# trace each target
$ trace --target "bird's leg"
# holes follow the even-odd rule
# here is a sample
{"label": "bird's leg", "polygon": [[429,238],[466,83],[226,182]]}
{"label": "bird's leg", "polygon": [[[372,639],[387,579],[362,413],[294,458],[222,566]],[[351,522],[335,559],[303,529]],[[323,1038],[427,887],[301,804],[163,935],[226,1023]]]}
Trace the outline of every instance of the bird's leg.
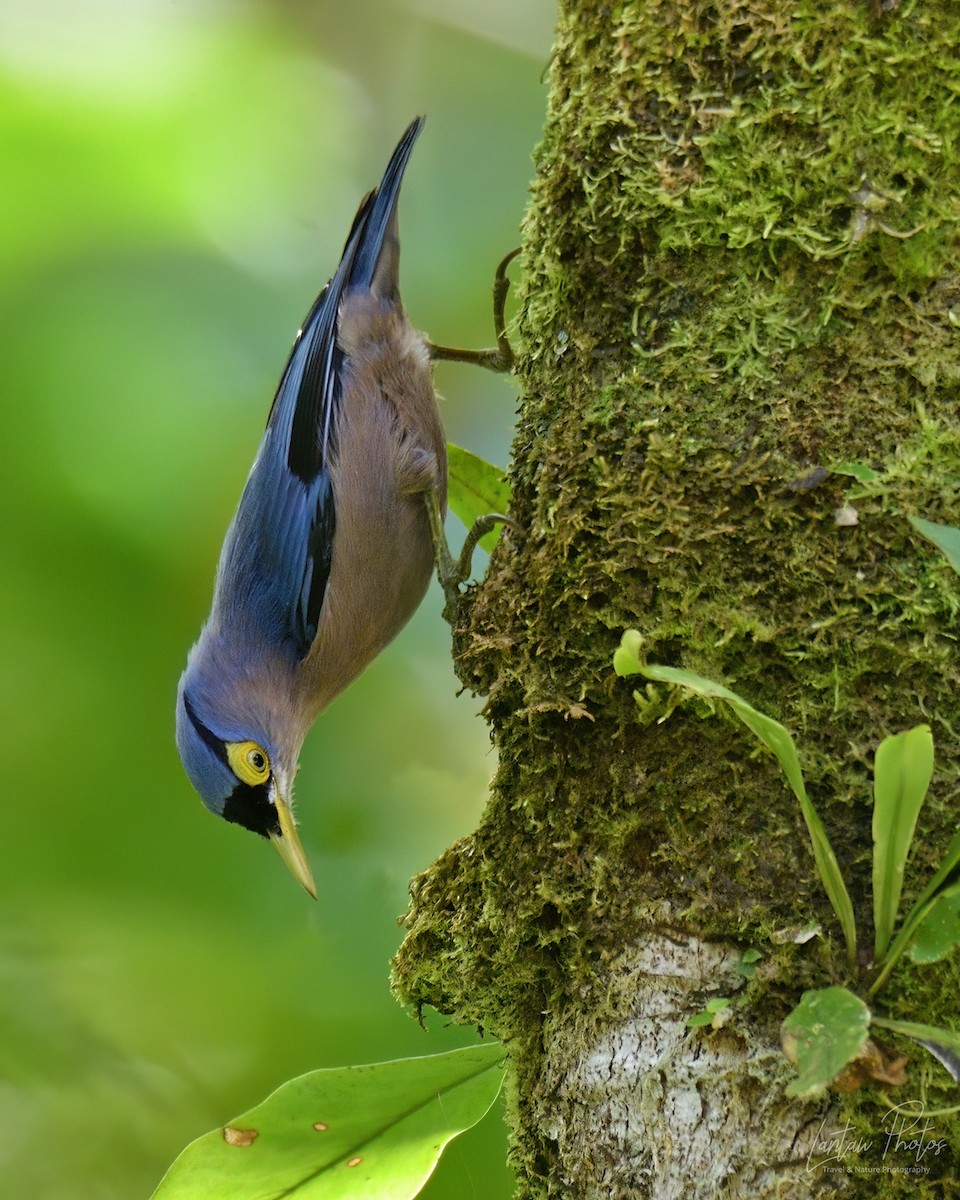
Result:
{"label": "bird's leg", "polygon": [[457,571],[457,565],[454,561],[445,535],[443,516],[436,488],[430,488],[424,494],[431,531],[438,577],[446,598],[444,617],[447,618],[447,609],[459,596],[458,585],[450,583]]}
{"label": "bird's leg", "polygon": [[[438,578],[445,595],[444,618],[451,625],[455,624],[460,597],[460,587],[470,574],[473,553],[479,540],[498,523],[518,528],[512,519],[500,513],[485,514],[476,520],[466,536],[459,557],[455,560],[447,542],[439,497],[432,487],[425,495],[433,542]],[[430,359],[470,363],[500,372],[512,371],[515,357],[506,332],[505,304],[510,284],[506,268],[520,252],[519,247],[510,251],[497,266],[493,288],[493,312],[496,347],[487,350],[473,351],[428,344]]]}
{"label": "bird's leg", "polygon": [[470,575],[473,553],[480,539],[493,529],[498,524],[503,524],[515,530],[519,527],[512,518],[500,513],[487,513],[477,518],[468,532],[455,565],[454,579],[457,586],[465,581]]}
{"label": "bird's leg", "polygon": [[510,262],[521,252],[519,247],[509,252],[497,266],[493,288],[493,310],[496,347],[484,350],[465,350],[428,343],[430,358],[434,361],[442,360],[469,363],[499,372],[508,372],[512,370],[515,357],[506,332],[505,303],[510,284],[506,272]]}
{"label": "bird's leg", "polygon": [[443,617],[451,626],[455,623],[460,597],[460,586],[470,575],[472,556],[479,540],[498,524],[508,525],[512,528],[517,528],[516,523],[506,515],[497,513],[486,514],[478,518],[469,530],[458,558],[454,559],[447,542],[439,499],[435,489],[431,489],[424,494],[431,528],[438,576],[445,598]]}

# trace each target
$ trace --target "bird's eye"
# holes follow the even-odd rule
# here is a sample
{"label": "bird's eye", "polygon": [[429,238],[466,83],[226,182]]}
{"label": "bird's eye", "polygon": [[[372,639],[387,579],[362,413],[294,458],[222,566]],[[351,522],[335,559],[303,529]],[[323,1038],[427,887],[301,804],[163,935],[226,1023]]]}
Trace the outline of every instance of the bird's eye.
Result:
{"label": "bird's eye", "polygon": [[228,761],[235,774],[244,783],[251,785],[258,785],[266,782],[270,774],[270,763],[268,754],[260,745],[252,741],[229,743],[226,746]]}

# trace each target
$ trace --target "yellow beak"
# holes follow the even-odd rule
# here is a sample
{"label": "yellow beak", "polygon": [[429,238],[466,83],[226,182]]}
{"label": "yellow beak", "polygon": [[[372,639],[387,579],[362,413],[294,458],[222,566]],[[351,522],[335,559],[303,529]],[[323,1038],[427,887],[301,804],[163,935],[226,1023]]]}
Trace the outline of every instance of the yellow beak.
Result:
{"label": "yellow beak", "polygon": [[316,900],[317,893],[311,870],[299,839],[290,807],[280,796],[274,793],[274,801],[280,825],[280,832],[269,836],[287,867],[299,883]]}

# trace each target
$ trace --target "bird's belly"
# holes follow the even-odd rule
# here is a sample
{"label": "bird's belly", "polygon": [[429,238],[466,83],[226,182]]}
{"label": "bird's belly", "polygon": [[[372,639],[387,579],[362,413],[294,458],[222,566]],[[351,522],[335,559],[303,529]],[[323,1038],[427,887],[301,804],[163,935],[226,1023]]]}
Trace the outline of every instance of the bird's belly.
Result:
{"label": "bird's belly", "polygon": [[400,631],[421,603],[433,571],[434,553],[424,491],[409,491],[408,468],[412,452],[418,460],[423,483],[437,487],[446,480],[434,446],[405,434],[398,438],[398,424],[376,408],[386,402],[375,396],[363,411],[354,411],[338,430],[336,463],[331,466],[336,526],[330,573],[316,640],[301,668],[307,708],[318,712],[346,687]]}

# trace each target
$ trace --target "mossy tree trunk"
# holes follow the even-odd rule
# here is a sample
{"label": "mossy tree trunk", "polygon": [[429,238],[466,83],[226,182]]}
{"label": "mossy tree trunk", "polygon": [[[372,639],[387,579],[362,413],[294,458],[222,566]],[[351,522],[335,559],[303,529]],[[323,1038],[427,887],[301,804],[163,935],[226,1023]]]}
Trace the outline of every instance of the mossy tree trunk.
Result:
{"label": "mossy tree trunk", "polygon": [[[795,733],[808,783],[849,881],[864,947],[870,947],[871,755],[882,736],[927,721],[933,728],[938,765],[907,876],[906,897],[917,894],[957,824],[960,705],[959,580],[936,550],[916,537],[904,514],[960,525],[960,275],[956,225],[960,192],[960,15],[951,0],[665,2],[565,0],[552,61],[549,113],[524,240],[520,372],[524,393],[512,471],[518,532],[504,535],[484,583],[468,595],[455,643],[459,678],[482,696],[501,762],[483,823],[416,880],[395,976],[399,995],[495,1033],[510,1048],[513,1150],[521,1197],[799,1196],[844,1182],[859,1196],[917,1194],[918,1178],[879,1171],[882,1116],[894,1101],[923,1097],[929,1109],[957,1102],[947,1074],[913,1045],[906,1085],[801,1104],[787,1099],[778,1025],[804,989],[840,982],[862,991],[868,961],[852,969],[817,879],[802,819],[777,767],[730,718],[651,687],[639,706],[610,663],[623,629],[639,629],[649,661],[685,667],[725,683]],[[900,968],[876,1007],[904,1019],[950,1024],[960,988],[955,960]],[[871,1152],[843,1151],[830,1172],[816,1138],[846,1125],[876,1142]],[[738,1000],[723,1029],[690,1031],[684,1021],[717,994]],[[927,1159],[929,1196],[958,1194],[947,1154]],[[866,485],[824,469],[851,462],[871,465],[877,477]],[[764,954],[753,981],[735,969],[745,947]],[[800,945],[788,933],[815,918],[823,935]],[[936,1136],[958,1143],[956,1126],[940,1117]],[[836,509],[855,507],[859,524],[837,524]]]}

